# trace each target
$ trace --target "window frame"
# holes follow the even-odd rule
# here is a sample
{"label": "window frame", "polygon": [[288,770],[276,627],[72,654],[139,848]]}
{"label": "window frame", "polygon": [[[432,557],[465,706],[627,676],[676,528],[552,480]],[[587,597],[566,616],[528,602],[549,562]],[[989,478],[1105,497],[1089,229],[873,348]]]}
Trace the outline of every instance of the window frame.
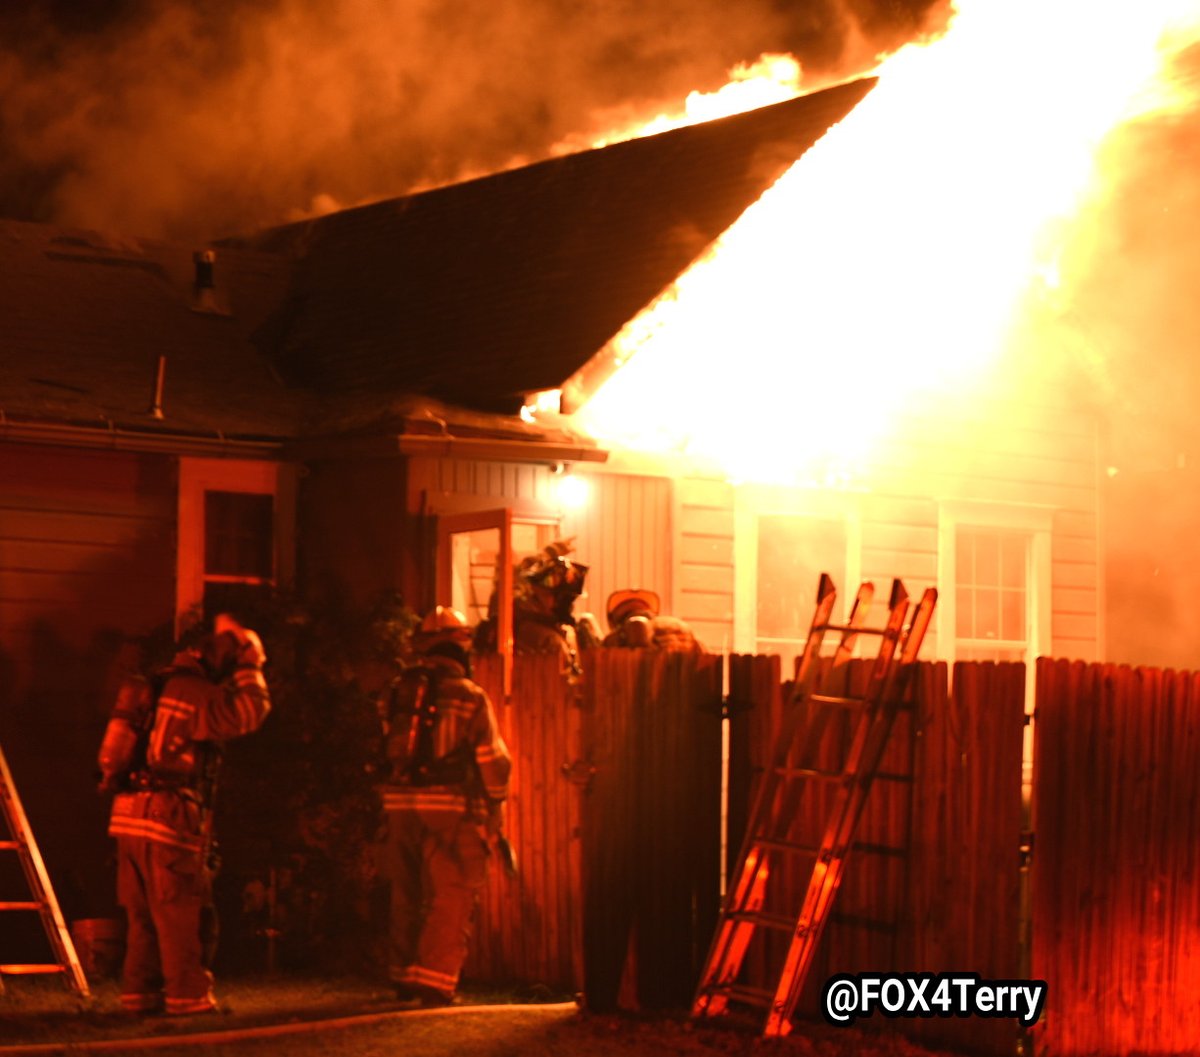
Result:
{"label": "window frame", "polygon": [[[292,465],[262,460],[180,457],[177,508],[175,627],[178,634],[191,616],[202,607],[206,583],[268,583],[274,587],[292,582],[295,560],[294,549],[296,470]],[[272,578],[207,574],[205,566],[206,514],[206,496],[207,492],[231,492],[271,496],[273,501]]]}
{"label": "window frame", "polygon": [[[735,531],[734,587],[735,591],[734,622],[734,650],[743,653],[756,653],[759,645],[758,620],[759,525],[761,517],[793,517],[841,523],[845,529],[845,554],[841,568],[828,570],[839,593],[838,612],[848,613],[862,576],[862,517],[861,506],[858,495],[815,490],[799,490],[794,487],[746,484],[736,488],[734,505]],[[814,581],[811,588],[813,604],[815,608],[817,585]]]}
{"label": "window frame", "polygon": [[959,638],[957,634],[957,535],[959,527],[1019,533],[1028,537],[1026,601],[1027,638],[1024,658],[1028,683],[1037,657],[1049,654],[1051,646],[1051,551],[1053,508],[1038,505],[980,501],[941,500],[939,504],[938,531],[938,583],[944,587],[939,593],[939,623],[942,633],[938,635],[937,652],[939,658],[952,666],[957,659]]}

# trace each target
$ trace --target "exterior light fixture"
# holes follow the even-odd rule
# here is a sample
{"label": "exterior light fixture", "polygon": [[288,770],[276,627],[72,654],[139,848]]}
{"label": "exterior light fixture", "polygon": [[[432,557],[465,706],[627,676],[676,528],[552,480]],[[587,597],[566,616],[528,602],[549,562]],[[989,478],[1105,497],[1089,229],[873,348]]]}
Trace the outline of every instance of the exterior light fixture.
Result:
{"label": "exterior light fixture", "polygon": [[590,491],[589,483],[585,478],[575,475],[568,469],[558,474],[555,481],[558,504],[565,511],[572,511],[580,509],[587,504]]}

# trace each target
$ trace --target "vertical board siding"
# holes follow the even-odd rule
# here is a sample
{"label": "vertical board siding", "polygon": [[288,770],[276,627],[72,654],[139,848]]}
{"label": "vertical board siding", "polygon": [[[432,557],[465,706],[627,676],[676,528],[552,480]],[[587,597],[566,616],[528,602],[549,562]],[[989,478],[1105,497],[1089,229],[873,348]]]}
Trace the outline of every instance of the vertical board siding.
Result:
{"label": "vertical board siding", "polygon": [[1200,1027],[1200,886],[1197,882],[1197,843],[1200,827],[1200,673],[1043,660],[1039,662],[1034,780],[1036,843],[1033,865],[1033,974],[1049,982],[1045,1014],[1034,1038],[1040,1053],[1057,1055],[1194,1053]]}
{"label": "vertical board siding", "polygon": [[580,561],[589,566],[584,595],[576,605],[576,613],[592,612],[605,634],[608,630],[605,614],[607,597],[616,589],[643,588],[658,592],[665,611],[670,611],[672,584],[672,527],[671,523],[672,483],[668,478],[582,471],[578,475],[587,482],[589,493],[586,501],[578,510],[563,512],[562,534],[575,537],[576,553]]}

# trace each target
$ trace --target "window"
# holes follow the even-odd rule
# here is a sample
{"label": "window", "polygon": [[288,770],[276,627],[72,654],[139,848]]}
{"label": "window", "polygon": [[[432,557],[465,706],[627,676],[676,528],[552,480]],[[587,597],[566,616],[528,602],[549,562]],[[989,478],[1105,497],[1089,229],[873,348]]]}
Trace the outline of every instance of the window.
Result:
{"label": "window", "polygon": [[1030,597],[1029,569],[1031,546],[1031,534],[1009,529],[993,529],[975,526],[958,526],[955,540],[955,657],[960,660],[1029,661]]}
{"label": "window", "polygon": [[198,615],[209,617],[218,612],[256,608],[277,584],[291,579],[295,479],[294,468],[276,463],[253,460],[186,458],[181,458],[179,476],[176,617],[178,629]]}
{"label": "window", "polygon": [[941,587],[938,618],[938,656],[949,662],[960,660],[1020,661],[1026,664],[1028,689],[1032,693],[1032,671],[1035,658],[1050,651],[1050,550],[1052,511],[1046,508],[1027,505],[961,501],[941,503],[939,522],[938,582]]}
{"label": "window", "polygon": [[839,591],[845,592],[844,576],[847,548],[847,529],[844,521],[792,515],[763,515],[758,518],[756,593],[756,653],[778,653],[786,660],[802,652],[812,621],[820,573],[825,572],[833,576]]}
{"label": "window", "polygon": [[275,581],[274,558],[274,496],[269,494],[207,490],[204,494],[204,588],[202,608],[206,619],[222,611],[237,611],[265,600]]}

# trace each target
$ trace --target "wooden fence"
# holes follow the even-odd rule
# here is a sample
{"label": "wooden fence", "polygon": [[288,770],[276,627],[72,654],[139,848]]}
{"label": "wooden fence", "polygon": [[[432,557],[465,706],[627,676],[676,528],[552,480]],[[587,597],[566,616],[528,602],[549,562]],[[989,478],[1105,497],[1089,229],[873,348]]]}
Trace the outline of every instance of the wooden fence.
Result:
{"label": "wooden fence", "polygon": [[[1016,664],[957,664],[950,695],[945,664],[920,664],[913,689],[911,710],[899,715],[880,771],[890,777],[875,781],[858,830],[857,841],[867,847],[853,853],[796,1015],[817,1018],[820,984],[835,972],[972,971],[984,977],[1011,979],[1018,977],[1019,845],[1021,826],[1020,786],[1023,721],[1023,667]],[[787,687],[779,684],[776,658],[742,657],[731,665],[731,698],[759,703],[731,720],[730,830],[740,842],[752,785],[773,744]],[[1017,1036],[1012,1021],[937,1019],[874,1022],[936,1044],[1011,1053]],[[802,843],[819,843],[832,792],[823,792],[802,803],[792,836]],[[782,957],[782,944],[769,942],[752,951],[761,983]],[[808,872],[797,869],[786,877],[778,905],[800,905]],[[848,736],[848,725],[822,745],[821,767],[840,766]],[[866,674],[857,663],[847,672],[853,691]]]}
{"label": "wooden fence", "polygon": [[[509,825],[522,866],[515,880],[493,871],[468,972],[478,978],[525,981],[585,990],[591,1006],[686,1007],[716,921],[719,850],[721,660],[601,650],[586,657],[582,680],[568,684],[551,659],[523,658],[517,663],[513,699],[499,713],[518,766]],[[1034,787],[1036,839],[1032,895],[1032,975],[1049,983],[1043,1019],[1033,1036],[1041,1055],[1186,1053],[1200,1036],[1200,767],[1200,675],[1042,661],[1039,665]],[[969,972],[997,980],[1029,975],[1021,954],[1020,868],[1023,672],[1021,665],[973,663],[919,665],[912,710],[901,715],[883,768],[894,777],[876,782],[857,837],[877,851],[855,851],[798,1013],[817,1017],[817,987],[831,973],[873,971]],[[767,757],[788,689],[775,657],[734,657],[729,662],[729,858],[736,858],[757,774]],[[994,1053],[1013,1053],[1017,1025],[1007,1020],[862,1021],[908,1033],[927,1043]],[[823,806],[817,796],[796,813],[797,833],[818,836]],[[797,869],[774,879],[797,907],[806,877]],[[748,957],[748,970],[763,976],[781,951],[765,946]],[[498,700],[498,671],[484,663],[479,677]],[[835,755],[844,732],[833,732],[821,751]]]}
{"label": "wooden fence", "polygon": [[[520,865],[515,879],[492,870],[466,975],[492,980],[516,980],[578,990],[586,983],[589,1006],[610,1009],[621,1003],[651,1008],[686,1005],[714,926],[718,905],[720,798],[720,657],[609,650],[585,653],[583,676],[573,683],[562,677],[555,657],[518,657],[511,701],[498,708],[499,721],[516,763],[509,810],[509,831]],[[498,664],[485,657],[476,675],[496,702],[502,701]]]}
{"label": "wooden fence", "polygon": [[1200,884],[1196,873],[1200,856],[1200,674],[1043,660],[1038,662],[1034,792],[1036,839],[1033,881],[1033,972],[1049,983],[1047,1003],[1034,1037],[1041,1055],[1195,1053],[1200,1037]]}

